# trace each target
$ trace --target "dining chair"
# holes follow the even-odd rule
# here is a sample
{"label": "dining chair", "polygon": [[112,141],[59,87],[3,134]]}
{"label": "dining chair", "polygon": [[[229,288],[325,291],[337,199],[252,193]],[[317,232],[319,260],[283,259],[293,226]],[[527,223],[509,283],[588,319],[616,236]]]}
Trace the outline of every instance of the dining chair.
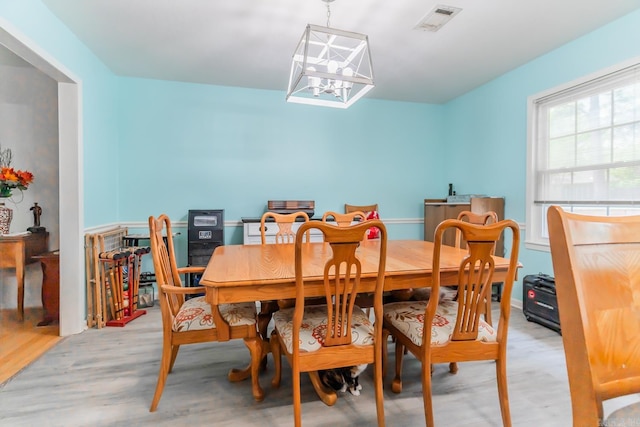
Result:
{"label": "dining chair", "polygon": [[631,425],[603,419],[603,401],[640,392],[640,216],[624,216],[612,217],[590,216],[567,212],[558,206],[551,206],[547,212],[549,238],[555,281],[558,306],[572,405],[573,425],[583,427],[607,425]]}
{"label": "dining chair", "polygon": [[[378,204],[366,205],[353,205],[345,204],[345,213],[351,213],[359,211],[365,213],[365,219],[380,219],[378,208]],[[373,239],[377,238],[376,229],[372,227],[369,231],[366,236],[369,239]]]}
{"label": "dining chair", "polygon": [[[271,218],[279,230],[275,234],[275,243],[289,243],[294,244],[296,233],[292,228],[299,218],[304,222],[309,222],[309,217],[307,213],[303,211],[293,212],[295,213],[283,214],[269,211],[264,213],[261,219],[261,224],[260,228],[261,234],[261,240],[262,244],[267,244],[267,232],[270,223],[267,221]],[[307,231],[306,236],[307,240],[311,237]]]}
{"label": "dining chair", "polygon": [[[274,225],[279,227],[274,235],[275,239],[274,244],[294,244],[296,233],[293,229],[293,225],[298,222],[302,223],[310,221],[307,212],[301,211],[285,214],[268,211],[262,215],[260,229],[262,246],[267,244],[267,236],[268,228]],[[261,301],[261,307],[258,322],[258,329],[262,337],[266,339],[268,327],[273,313],[281,307],[289,307],[293,305],[293,300],[280,300],[278,301]],[[304,233],[307,242],[310,238],[310,232]]]}
{"label": "dining chair", "polygon": [[[467,210],[461,212],[457,215],[457,219],[463,221],[473,224],[480,225],[486,225],[498,222],[498,217],[495,211],[488,211],[482,214],[478,214]],[[466,248],[466,243],[463,239],[461,230],[456,228],[455,233],[454,247],[459,248]],[[485,318],[490,325],[491,323],[491,312],[490,305],[491,299],[489,298],[487,302],[487,309]],[[421,299],[419,290],[416,290],[417,294],[413,297],[417,299]]]}
{"label": "dining chair", "polygon": [[202,273],[205,267],[177,267],[173,240],[173,236],[170,218],[163,214],[157,218],[149,216],[150,245],[162,316],[163,336],[162,354],[157,384],[149,412],[155,412],[162,395],[168,374],[172,371],[179,349],[181,345],[243,338],[251,354],[251,366],[243,371],[232,370],[229,374],[229,380],[236,381],[251,375],[253,383],[257,383],[261,352],[258,344],[256,324],[257,317],[255,303],[247,303],[211,305],[201,296],[185,299],[187,295],[197,294],[205,291],[205,287],[183,287],[182,275],[190,273]]}
{"label": "dining chair", "polygon": [[[478,225],[486,225],[498,222],[498,217],[495,211],[490,211],[480,214],[465,210],[460,212],[457,216],[458,220]],[[485,306],[483,312],[485,320],[489,325],[492,325],[491,306],[492,293],[491,291],[485,299]],[[459,228],[455,228],[455,234],[454,247],[459,248],[466,248],[466,243],[462,236],[462,232]],[[421,289],[415,289],[414,292],[413,298],[417,300],[424,299],[429,299],[423,297],[424,291],[429,290],[429,288],[423,288]],[[458,367],[456,362],[449,362],[449,369],[450,373],[454,374],[458,372]],[[407,352],[405,348],[405,354]]]}
{"label": "dining chair", "polygon": [[366,221],[366,214],[362,211],[354,211],[347,213],[343,214],[331,211],[328,211],[323,214],[322,219],[323,222],[331,221],[335,222],[339,226],[350,226],[353,222],[358,221]]}
{"label": "dining chair", "polygon": [[[408,349],[421,363],[421,376],[426,426],[434,426],[432,399],[431,366],[437,363],[490,360],[496,361],[497,385],[503,425],[511,426],[507,386],[506,363],[507,337],[509,324],[511,293],[517,270],[520,238],[518,224],[512,220],[505,220],[485,226],[473,224],[455,219],[447,219],[439,224],[435,232],[433,258],[432,288],[431,297],[426,301],[393,302],[384,305],[384,322],[383,341],[390,333],[395,339],[395,376],[392,382],[392,389],[396,394],[402,391],[401,375],[404,351]],[[497,328],[492,327],[481,316],[485,306],[484,302],[490,293],[495,271],[493,256],[494,246],[506,229],[511,229],[512,236],[508,270],[504,282],[504,296],[500,304],[500,316]],[[461,230],[463,239],[467,242],[468,254],[459,264],[455,273],[451,271],[451,263],[441,256],[443,233],[452,228]],[[458,299],[454,300],[439,301],[441,275],[446,270],[446,274],[457,274]]]}
{"label": "dining chair", "polygon": [[[331,211],[328,211],[323,214],[322,221],[326,222],[329,221],[334,221],[339,226],[350,226],[355,221],[366,221],[367,219],[366,214],[361,211],[351,211],[353,212],[343,214]],[[359,294],[356,301],[358,306],[365,308],[365,312],[368,316],[370,313],[370,309],[373,303],[373,294]]]}
{"label": "dining chair", "polygon": [[[272,385],[279,388],[281,376],[281,354],[285,355],[292,369],[294,422],[296,426],[301,426],[301,393],[300,376],[302,372],[309,372],[368,364],[374,364],[375,395],[378,426],[384,426],[383,388],[382,383],[382,353],[385,346],[382,337],[382,298],[386,259],[387,233],[382,221],[371,220],[366,222],[344,227],[322,222],[311,222],[302,225],[299,231],[316,228],[321,231],[326,245],[319,249],[315,246],[305,245],[300,234],[296,235],[295,254],[296,298],[294,307],[280,310],[273,315],[275,326],[271,336],[270,344],[274,359],[275,369]],[[355,298],[361,291],[362,265],[357,252],[368,227],[378,227],[381,235],[377,260],[368,264],[373,271],[366,273],[375,279],[374,315],[376,320],[373,324],[363,310],[355,304]],[[307,268],[305,254],[314,249],[330,251],[320,279],[324,295],[324,304],[309,306],[305,298],[306,285],[303,272]]]}
{"label": "dining chair", "polygon": [[370,212],[374,211],[378,211],[378,204],[364,205],[355,205],[345,204],[345,213],[350,213],[358,211],[364,212],[367,216]]}
{"label": "dining chair", "polygon": [[[486,225],[499,222],[497,212],[489,211],[480,214],[469,211],[463,211],[458,214],[457,219],[463,221],[478,225]],[[500,282],[492,284],[492,289],[485,301],[485,305],[484,316],[486,321],[492,326],[492,320],[491,305],[493,294],[493,287],[497,287],[499,288],[497,292],[498,297],[497,300],[500,301],[502,290],[502,284]],[[462,237],[461,229],[456,229],[455,246],[456,248],[467,247]],[[492,254],[495,254],[495,248]]]}

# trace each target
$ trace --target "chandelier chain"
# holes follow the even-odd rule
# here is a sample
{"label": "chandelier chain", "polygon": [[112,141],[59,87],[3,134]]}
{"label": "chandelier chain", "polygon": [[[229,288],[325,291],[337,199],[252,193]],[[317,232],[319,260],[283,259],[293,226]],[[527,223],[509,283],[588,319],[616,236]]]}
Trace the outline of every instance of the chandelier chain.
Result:
{"label": "chandelier chain", "polygon": [[330,3],[328,0],[326,4],[327,8],[327,28],[330,28],[330,20],[331,14],[330,7]]}

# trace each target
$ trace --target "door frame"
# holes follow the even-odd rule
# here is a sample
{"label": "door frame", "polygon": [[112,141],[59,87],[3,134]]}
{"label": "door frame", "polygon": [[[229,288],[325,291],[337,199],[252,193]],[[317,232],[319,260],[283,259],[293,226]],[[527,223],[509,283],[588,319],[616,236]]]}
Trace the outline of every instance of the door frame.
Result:
{"label": "door frame", "polygon": [[84,222],[83,209],[84,200],[83,193],[83,149],[82,126],[82,81],[70,72],[54,58],[21,33],[9,22],[0,17],[0,43],[42,72],[58,82],[58,121],[59,133],[58,137],[59,159],[59,187],[60,283],[60,337],[80,333],[87,328],[84,271],[83,226]]}

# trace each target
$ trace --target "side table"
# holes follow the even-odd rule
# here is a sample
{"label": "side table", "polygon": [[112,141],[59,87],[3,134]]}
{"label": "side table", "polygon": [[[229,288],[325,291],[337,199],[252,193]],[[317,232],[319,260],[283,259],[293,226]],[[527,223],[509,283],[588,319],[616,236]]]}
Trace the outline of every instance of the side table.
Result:
{"label": "side table", "polygon": [[44,311],[43,320],[36,325],[38,326],[46,326],[50,324],[59,322],[59,303],[60,297],[59,284],[60,280],[59,269],[59,250],[56,250],[32,257],[41,262],[43,274],[42,293],[42,303]]}
{"label": "side table", "polygon": [[0,268],[15,268],[17,284],[17,305],[18,317],[20,321],[24,321],[24,279],[25,265],[29,264],[36,261],[33,257],[48,251],[48,232],[40,233],[34,233],[26,232],[13,235],[4,235],[0,236]]}

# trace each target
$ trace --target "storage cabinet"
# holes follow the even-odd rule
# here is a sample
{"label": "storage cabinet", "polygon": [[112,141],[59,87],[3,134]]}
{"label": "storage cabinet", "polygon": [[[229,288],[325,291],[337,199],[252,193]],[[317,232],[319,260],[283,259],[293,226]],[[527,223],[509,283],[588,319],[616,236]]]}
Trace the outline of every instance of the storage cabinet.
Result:
{"label": "storage cabinet", "polygon": [[[472,197],[468,203],[448,203],[443,199],[424,199],[424,241],[433,241],[435,230],[439,223],[446,219],[457,218],[458,214],[463,211],[469,211],[480,214],[490,211],[496,212],[499,220],[504,219],[504,207],[505,199],[501,197]],[[455,245],[455,230],[451,229],[446,231],[443,237],[443,243],[450,246]],[[495,254],[498,256],[504,256],[504,243],[502,237],[497,245]]]}
{"label": "storage cabinet", "polygon": [[189,210],[188,215],[188,266],[206,266],[215,248],[224,244],[224,210]]}
{"label": "storage cabinet", "polygon": [[[188,239],[187,254],[189,266],[206,266],[214,251],[219,246],[224,245],[224,210],[220,209],[208,210],[188,210]],[[201,274],[189,274],[188,281],[188,286],[198,286]]]}

